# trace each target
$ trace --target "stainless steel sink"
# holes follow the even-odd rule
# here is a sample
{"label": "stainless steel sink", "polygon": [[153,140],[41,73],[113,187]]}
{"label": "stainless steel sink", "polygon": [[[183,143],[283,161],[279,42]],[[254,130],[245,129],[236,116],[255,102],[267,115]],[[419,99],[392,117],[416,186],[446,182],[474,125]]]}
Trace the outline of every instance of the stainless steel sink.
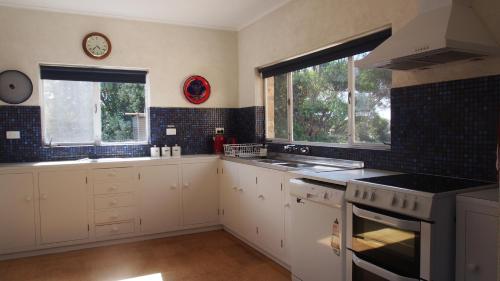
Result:
{"label": "stainless steel sink", "polygon": [[303,168],[315,166],[313,164],[301,163],[276,163],[275,165],[283,166],[293,168]]}
{"label": "stainless steel sink", "polygon": [[271,164],[287,164],[287,162],[285,161],[274,159],[260,159],[262,160],[257,160],[257,162]]}

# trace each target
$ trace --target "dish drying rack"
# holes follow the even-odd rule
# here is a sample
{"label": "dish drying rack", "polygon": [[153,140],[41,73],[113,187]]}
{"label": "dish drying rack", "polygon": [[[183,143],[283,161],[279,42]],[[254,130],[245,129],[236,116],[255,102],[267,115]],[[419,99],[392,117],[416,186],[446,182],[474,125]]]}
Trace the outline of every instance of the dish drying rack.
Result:
{"label": "dish drying rack", "polygon": [[252,157],[256,157],[260,156],[260,149],[264,146],[261,144],[254,143],[251,143],[247,144],[224,144],[224,156],[235,157],[248,158]]}

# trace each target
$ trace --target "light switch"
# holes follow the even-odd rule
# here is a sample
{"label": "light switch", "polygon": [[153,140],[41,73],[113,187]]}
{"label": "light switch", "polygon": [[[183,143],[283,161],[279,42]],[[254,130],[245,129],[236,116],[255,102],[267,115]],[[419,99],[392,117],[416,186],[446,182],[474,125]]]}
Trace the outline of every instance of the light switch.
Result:
{"label": "light switch", "polygon": [[20,136],[20,131],[7,131],[6,134],[6,138],[9,139],[18,139],[22,138]]}
{"label": "light switch", "polygon": [[176,128],[167,128],[166,131],[166,135],[176,135]]}
{"label": "light switch", "polygon": [[215,128],[215,134],[224,134],[224,128]]}

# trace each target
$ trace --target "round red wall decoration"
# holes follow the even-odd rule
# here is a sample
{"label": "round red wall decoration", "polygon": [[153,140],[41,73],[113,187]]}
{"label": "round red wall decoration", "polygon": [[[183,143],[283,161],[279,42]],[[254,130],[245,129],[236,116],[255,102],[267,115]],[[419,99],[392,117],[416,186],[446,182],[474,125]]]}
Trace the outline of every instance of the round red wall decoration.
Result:
{"label": "round red wall decoration", "polygon": [[183,89],[184,94],[188,101],[194,104],[200,104],[205,102],[210,97],[211,89],[209,82],[202,76],[195,75],[186,79]]}

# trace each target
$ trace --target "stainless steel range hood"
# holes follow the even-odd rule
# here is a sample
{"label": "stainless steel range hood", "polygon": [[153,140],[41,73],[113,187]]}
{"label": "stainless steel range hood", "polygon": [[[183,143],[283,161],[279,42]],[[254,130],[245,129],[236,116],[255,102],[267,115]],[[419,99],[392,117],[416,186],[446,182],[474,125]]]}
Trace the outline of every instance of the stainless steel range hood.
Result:
{"label": "stainless steel range hood", "polygon": [[473,10],[469,1],[465,0],[421,0],[420,14],[364,58],[356,62],[356,66],[363,68],[382,68],[398,70],[409,70],[429,67],[433,65],[462,60],[480,58],[491,55],[500,54],[500,47]]}

